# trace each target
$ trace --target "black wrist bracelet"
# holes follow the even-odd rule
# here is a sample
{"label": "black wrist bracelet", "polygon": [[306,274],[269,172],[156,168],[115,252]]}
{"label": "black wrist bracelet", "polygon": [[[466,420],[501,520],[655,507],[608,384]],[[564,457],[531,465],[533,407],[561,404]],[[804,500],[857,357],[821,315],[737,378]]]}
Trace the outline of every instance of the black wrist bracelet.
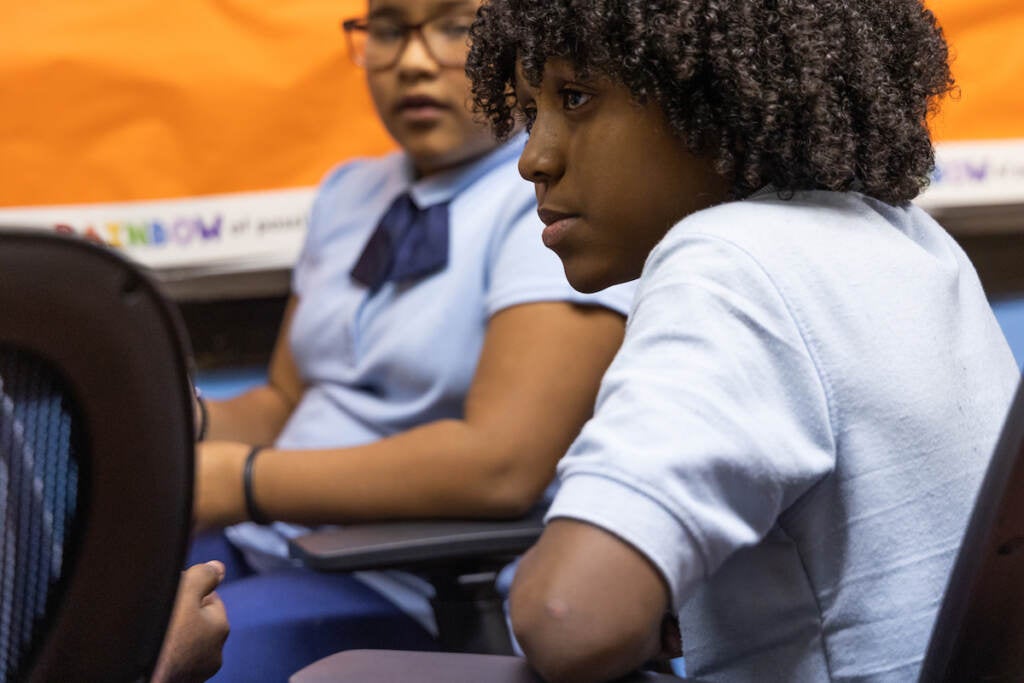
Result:
{"label": "black wrist bracelet", "polygon": [[195,386],[194,393],[199,410],[200,421],[197,430],[196,441],[200,442],[204,440],[206,436],[208,425],[208,412],[205,400],[199,388]]}
{"label": "black wrist bracelet", "polygon": [[253,471],[256,455],[265,448],[262,446],[254,446],[247,455],[244,466],[243,473],[243,486],[246,511],[249,518],[252,522],[263,525],[270,524],[271,520],[264,515],[256,505],[253,490]]}

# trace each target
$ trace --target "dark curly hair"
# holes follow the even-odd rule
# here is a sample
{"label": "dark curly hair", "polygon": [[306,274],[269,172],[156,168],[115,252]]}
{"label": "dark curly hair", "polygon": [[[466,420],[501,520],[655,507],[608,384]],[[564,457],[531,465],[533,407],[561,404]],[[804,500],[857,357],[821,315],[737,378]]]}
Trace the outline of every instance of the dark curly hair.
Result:
{"label": "dark curly hair", "polygon": [[467,63],[475,107],[501,139],[508,136],[516,123],[516,103],[513,89],[517,58],[527,81],[539,86],[546,59],[567,57],[579,72],[604,74],[627,86],[637,101],[657,101],[685,145],[695,153],[714,158],[717,170],[730,181],[734,197],[743,197],[768,184],[785,193],[806,189],[855,190],[893,204],[913,199],[926,185],[935,160],[927,123],[940,98],[953,88],[945,39],[932,13],[917,0],[486,0],[471,31],[471,49]]}

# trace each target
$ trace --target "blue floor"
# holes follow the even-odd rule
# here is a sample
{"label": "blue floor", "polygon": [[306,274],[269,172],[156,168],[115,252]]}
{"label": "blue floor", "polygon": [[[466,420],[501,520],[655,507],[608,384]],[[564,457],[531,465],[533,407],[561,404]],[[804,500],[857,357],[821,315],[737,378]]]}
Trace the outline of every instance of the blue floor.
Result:
{"label": "blue floor", "polygon": [[1024,298],[1017,298],[995,301],[992,306],[996,316],[1008,341],[1019,366],[1024,365]]}
{"label": "blue floor", "polygon": [[205,397],[214,400],[230,398],[243,392],[248,389],[263,383],[266,379],[266,368],[259,366],[247,366],[249,367],[226,368],[211,370],[205,370],[197,372],[195,382]]}

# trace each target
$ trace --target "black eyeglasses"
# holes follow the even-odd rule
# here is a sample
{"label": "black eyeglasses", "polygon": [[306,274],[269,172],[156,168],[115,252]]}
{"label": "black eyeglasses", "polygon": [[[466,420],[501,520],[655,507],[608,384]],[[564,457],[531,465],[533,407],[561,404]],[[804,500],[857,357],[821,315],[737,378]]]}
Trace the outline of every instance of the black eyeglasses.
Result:
{"label": "black eyeglasses", "polygon": [[441,67],[456,68],[464,66],[467,57],[469,31],[475,17],[470,14],[446,14],[415,24],[408,24],[391,17],[377,17],[350,19],[342,22],[342,28],[347,38],[351,58],[358,66],[371,70],[384,70],[394,67],[407,46],[413,33],[417,34],[429,55]]}

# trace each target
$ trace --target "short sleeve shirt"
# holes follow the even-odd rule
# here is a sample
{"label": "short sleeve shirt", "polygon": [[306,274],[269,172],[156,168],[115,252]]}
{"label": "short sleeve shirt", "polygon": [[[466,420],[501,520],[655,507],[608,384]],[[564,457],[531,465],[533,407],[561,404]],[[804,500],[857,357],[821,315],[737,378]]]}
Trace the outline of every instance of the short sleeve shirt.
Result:
{"label": "short sleeve shirt", "polygon": [[704,679],[737,681],[914,680],[980,482],[1019,378],[1016,364],[992,314],[972,265],[950,236],[918,207],[887,205],[855,193],[808,192],[784,201],[770,192],[694,214],[674,227],[645,263],[623,345],[602,382],[595,413],[558,467],[562,485],[548,516],[576,518],[606,529],[638,549],[660,570],[680,611],[688,673]]}

